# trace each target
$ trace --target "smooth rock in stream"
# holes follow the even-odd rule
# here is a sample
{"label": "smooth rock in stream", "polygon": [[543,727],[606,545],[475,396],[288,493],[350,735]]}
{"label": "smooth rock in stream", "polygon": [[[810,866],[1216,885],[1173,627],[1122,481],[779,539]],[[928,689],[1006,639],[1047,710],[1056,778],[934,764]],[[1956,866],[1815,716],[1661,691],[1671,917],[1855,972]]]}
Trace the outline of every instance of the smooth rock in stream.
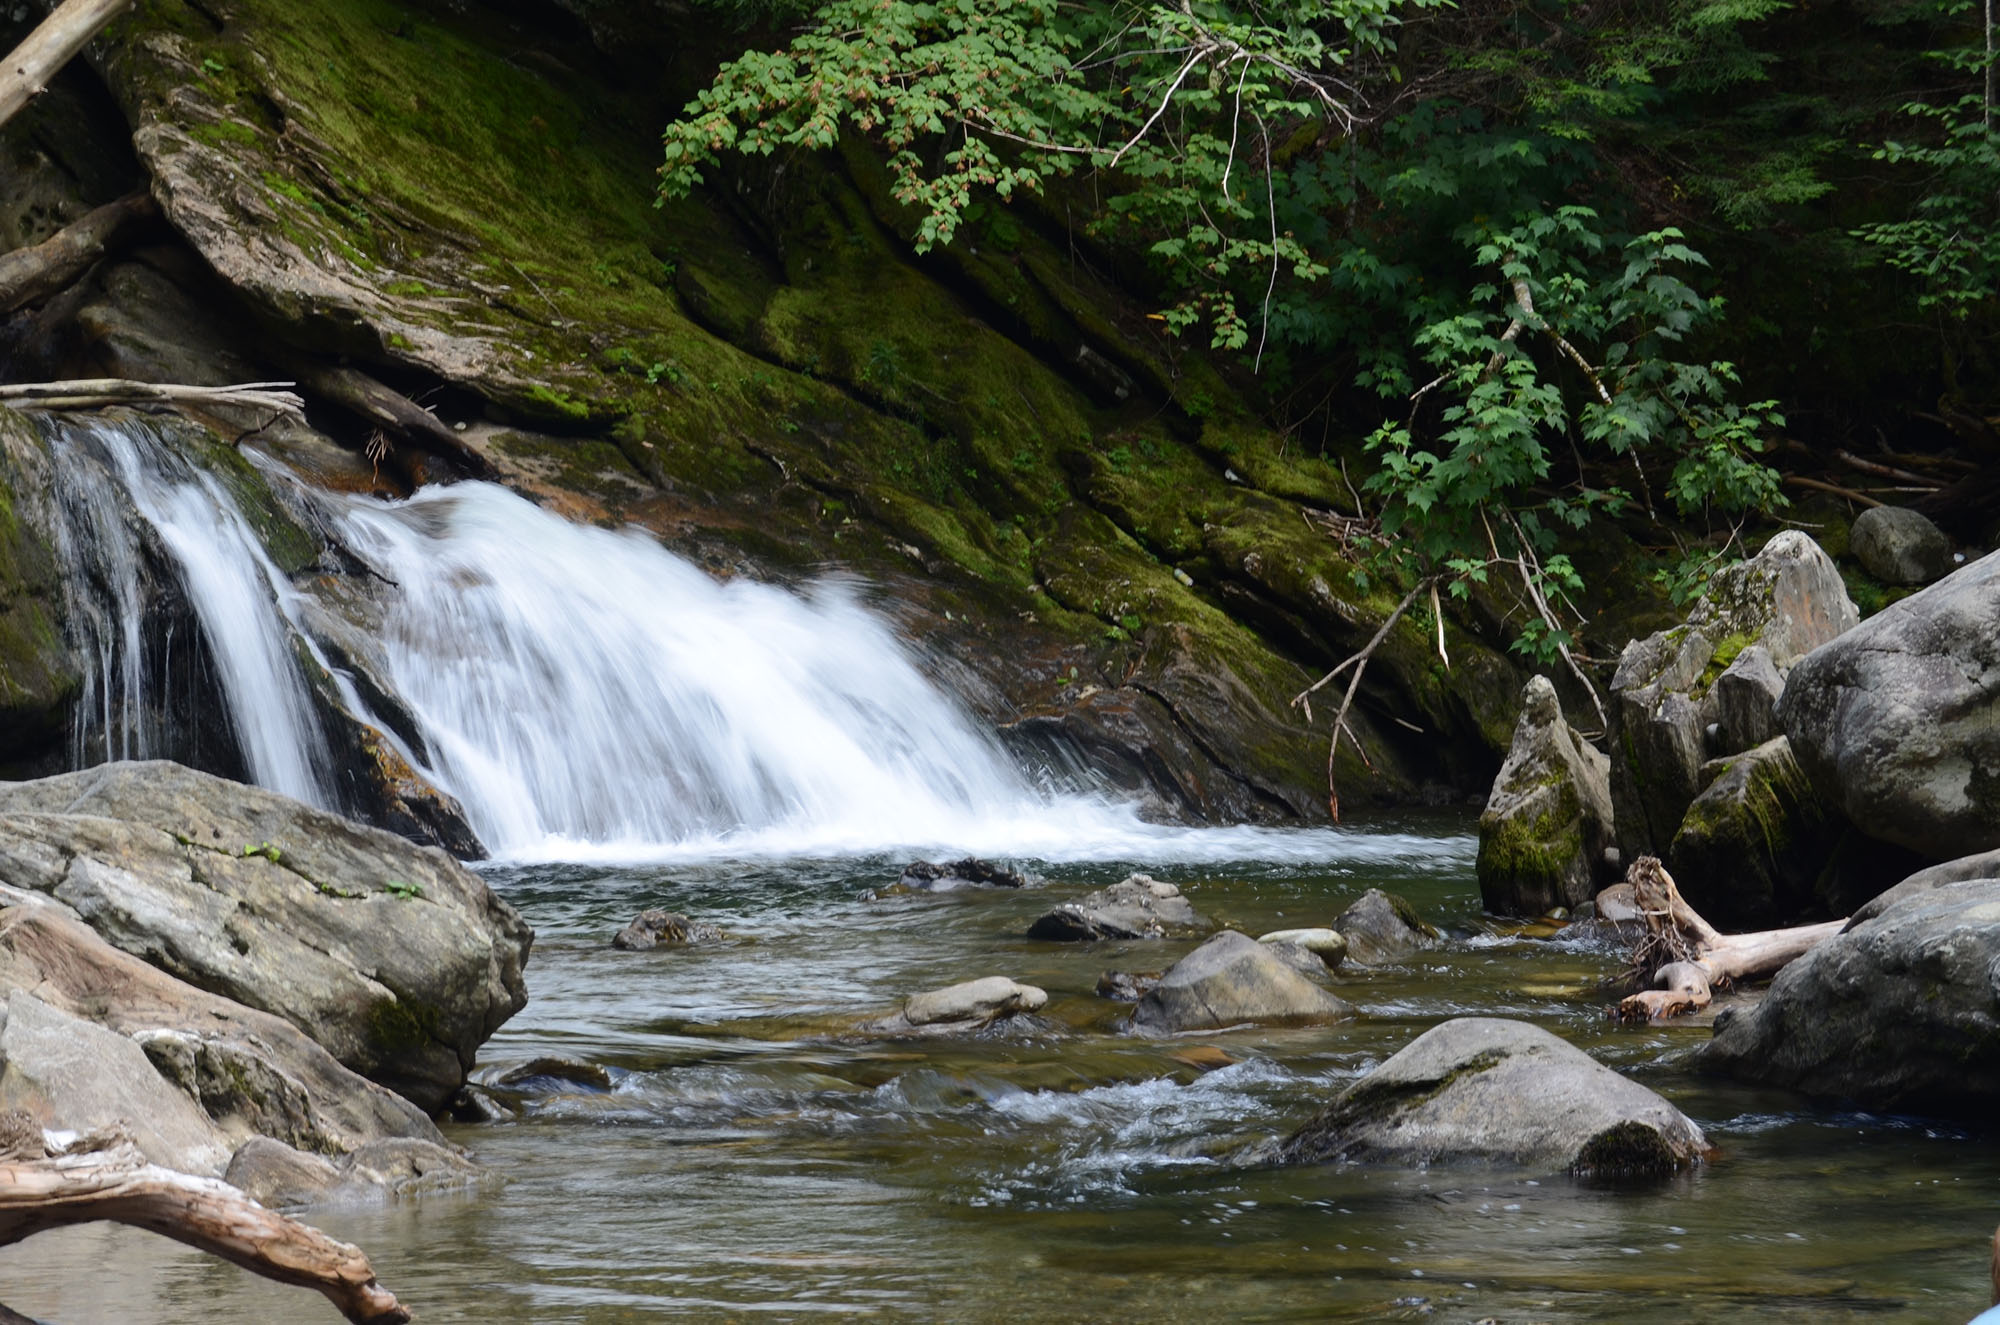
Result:
{"label": "smooth rock in stream", "polygon": [[914,892],[945,892],[984,887],[1019,889],[1029,883],[1025,875],[980,859],[969,857],[948,863],[917,861],[905,866],[896,886]]}
{"label": "smooth rock in stream", "polygon": [[1930,884],[1905,882],[1883,904],[1779,971],[1763,1001],[1718,1015],[1713,1036],[1695,1062],[1704,1071],[1893,1111],[1943,1114],[1989,1122],[2000,1108],[2000,878],[1986,877]]}
{"label": "smooth rock in stream", "polygon": [[283,1018],[325,1046],[342,1064],[401,1093],[427,1111],[441,1107],[464,1081],[479,1046],[527,1001],[521,972],[533,934],[514,909],[449,856],[266,791],[163,762],[111,764],[37,781],[0,785],[0,881],[46,893],[66,903],[109,943],[199,987]]}
{"label": "smooth rock in stream", "polygon": [[307,1206],[373,1204],[398,1196],[465,1187],[490,1175],[458,1151],[410,1137],[373,1141],[353,1152],[335,1158],[299,1151],[271,1138],[258,1137],[244,1143],[232,1157],[222,1178],[270,1209],[295,1209]]}
{"label": "smooth rock in stream", "polygon": [[695,943],[719,941],[725,936],[716,926],[690,920],[686,915],[661,909],[648,909],[637,916],[611,940],[611,946],[622,950],[641,951],[660,946],[682,946]]}
{"label": "smooth rock in stream", "polygon": [[1313,968],[1325,969],[1318,959],[1298,945],[1266,945],[1236,931],[1218,933],[1173,966],[1140,1000],[1133,1014],[1134,1029],[1159,1034],[1253,1023],[1266,1024],[1314,1024],[1352,1018],[1353,1007],[1306,976],[1299,961],[1289,960],[1279,949],[1288,948]]}
{"label": "smooth rock in stream", "polygon": [[1490,1018],[1462,1018],[1436,1025],[1349,1088],[1278,1148],[1281,1160],[1293,1163],[1366,1162],[1417,1166],[1481,1164],[1602,1178],[1657,1176],[1698,1163],[1708,1148],[1701,1129],[1659,1095],[1600,1064],[1566,1041],[1530,1023]]}
{"label": "smooth rock in stream", "polygon": [[1170,930],[1198,929],[1204,922],[1176,887],[1141,874],[1135,874],[1072,903],[1064,904],[1038,918],[1027,931],[1028,938],[1061,941],[1161,938]]}
{"label": "smooth rock in stream", "polygon": [[1690,804],[1669,849],[1675,878],[1686,901],[1712,923],[1728,931],[1777,928],[1823,908],[1814,890],[1841,830],[1838,817],[1807,780],[1783,735],[1761,745],[1703,766],[1710,785]]}
{"label": "smooth rock in stream", "polygon": [[1329,927],[1289,929],[1274,931],[1258,936],[1259,943],[1293,945],[1310,952],[1328,969],[1337,969],[1345,959],[1348,951],[1347,939],[1336,930]]}
{"label": "smooth rock in stream", "polygon": [[1348,960],[1365,965],[1391,964],[1433,945],[1439,933],[1421,918],[1406,899],[1372,887],[1337,917],[1333,926],[1346,939]]}
{"label": "smooth rock in stream", "polygon": [[1020,984],[1006,977],[990,976],[910,996],[900,1011],[864,1026],[868,1032],[884,1034],[955,1034],[978,1029],[1007,1018],[1040,1010],[1047,1002],[1047,993],[1038,987]]}

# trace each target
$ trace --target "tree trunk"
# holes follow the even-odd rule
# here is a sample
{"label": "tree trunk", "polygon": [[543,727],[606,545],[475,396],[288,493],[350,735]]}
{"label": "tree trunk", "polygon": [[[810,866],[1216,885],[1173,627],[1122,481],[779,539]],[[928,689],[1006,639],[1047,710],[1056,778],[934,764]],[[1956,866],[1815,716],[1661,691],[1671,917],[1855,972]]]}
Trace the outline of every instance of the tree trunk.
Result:
{"label": "tree trunk", "polygon": [[51,78],[99,31],[130,4],[131,0],[64,0],[0,65],[0,126],[4,124],[44,90]]}
{"label": "tree trunk", "polygon": [[0,317],[59,292],[78,280],[124,235],[139,224],[156,216],[158,209],[149,194],[138,193],[100,207],[57,232],[43,243],[0,255]]}

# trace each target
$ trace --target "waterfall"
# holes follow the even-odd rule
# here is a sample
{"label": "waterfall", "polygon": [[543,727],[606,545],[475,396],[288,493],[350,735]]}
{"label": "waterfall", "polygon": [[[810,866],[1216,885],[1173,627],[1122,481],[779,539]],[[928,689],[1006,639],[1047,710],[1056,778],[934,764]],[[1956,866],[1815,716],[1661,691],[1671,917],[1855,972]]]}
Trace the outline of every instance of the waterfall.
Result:
{"label": "waterfall", "polygon": [[148,664],[143,583],[146,550],[131,514],[151,529],[196,617],[239,754],[252,781],[315,805],[332,807],[327,745],[293,651],[295,594],[221,484],[182,455],[165,427],[137,419],[95,419],[87,422],[49,421],[45,426],[56,468],[62,514],[55,540],[69,577],[73,643],[93,667],[79,715],[74,746],[78,759],[96,736],[108,757],[137,758],[174,753],[157,738],[162,721],[148,714],[174,702],[174,697],[147,691],[157,671]]}

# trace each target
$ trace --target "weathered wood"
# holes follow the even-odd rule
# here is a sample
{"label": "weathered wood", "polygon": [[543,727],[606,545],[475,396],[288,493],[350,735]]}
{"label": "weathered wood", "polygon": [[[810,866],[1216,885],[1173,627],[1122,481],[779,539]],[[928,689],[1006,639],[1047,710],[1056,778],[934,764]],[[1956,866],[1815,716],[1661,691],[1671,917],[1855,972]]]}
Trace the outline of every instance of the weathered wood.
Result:
{"label": "weathered wood", "polygon": [[0,65],[0,126],[4,124],[44,90],[50,80],[91,38],[130,4],[131,0],[64,0]]}
{"label": "weathered wood", "polygon": [[317,1289],[357,1325],[400,1325],[412,1316],[377,1279],[364,1253],[309,1226],[256,1204],[235,1188],[218,1180],[191,1176],[148,1163],[133,1144],[122,1139],[101,1150],[74,1148],[58,1157],[0,1164],[0,1245],[8,1245],[50,1228],[107,1220],[134,1225],[180,1241],[279,1282]]}
{"label": "weathered wood", "polygon": [[301,380],[308,391],[352,412],[425,451],[447,458],[477,477],[492,478],[498,475],[489,459],[416,402],[353,367],[302,362],[299,366]]}
{"label": "weathered wood", "polygon": [[199,407],[236,406],[302,416],[303,400],[290,390],[290,382],[263,382],[214,387],[149,383],[120,379],[79,379],[59,382],[0,385],[0,403],[26,408],[55,409],[93,409],[119,405],[163,404]]}
{"label": "weathered wood", "polygon": [[0,316],[55,295],[79,279],[116,243],[142,223],[157,216],[157,207],[150,195],[140,192],[94,209],[39,244],[0,255]]}

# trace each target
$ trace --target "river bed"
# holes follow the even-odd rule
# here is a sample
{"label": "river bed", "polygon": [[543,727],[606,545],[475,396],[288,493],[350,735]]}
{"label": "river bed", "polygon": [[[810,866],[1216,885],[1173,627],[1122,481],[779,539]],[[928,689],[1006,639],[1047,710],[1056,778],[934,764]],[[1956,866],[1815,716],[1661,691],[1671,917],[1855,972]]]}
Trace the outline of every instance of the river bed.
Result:
{"label": "river bed", "polygon": [[[2000,1145],[1957,1127],[1849,1112],[1693,1077],[1678,1063],[1708,1030],[1612,1026],[1596,987],[1617,959],[1481,916],[1465,818],[1442,815],[1281,839],[1283,860],[1228,860],[1225,838],[1170,861],[1024,862],[1046,878],[1034,888],[872,898],[908,857],[489,867],[487,877],[536,927],[528,1006],[484,1049],[480,1078],[550,1053],[603,1065],[610,1092],[551,1086],[519,1097],[516,1120],[448,1128],[505,1180],[383,1207],[313,1211],[310,1221],[367,1249],[381,1277],[427,1323],[514,1320],[604,1322],[664,1317],[793,1319],[842,1314],[961,1320],[1962,1321],[1987,1304],[1986,1240],[2000,1214]],[[1345,1084],[1437,1022],[1459,1015],[1517,1016],[1546,1026],[1665,1095],[1702,1125],[1718,1151],[1711,1165],[1664,1184],[1608,1189],[1532,1172],[1249,1167],[1232,1156],[1300,1125]],[[1370,885],[1402,893],[1450,937],[1405,967],[1341,973],[1338,991],[1361,1010],[1353,1024],[1142,1039],[1119,1032],[1126,1006],[1094,995],[1103,970],[1161,970],[1193,943],[1057,945],[1021,938],[1033,916],[1135,867],[1177,883],[1208,916],[1248,932],[1326,923]],[[64,1324],[338,1320],[324,1302],[134,1230],[96,1226],[42,1235],[0,1254],[0,1302]],[[1033,1031],[943,1042],[841,1038],[838,1030],[922,990],[993,973],[1045,987],[1051,1000]],[[607,947],[610,934],[648,905],[682,910],[733,935],[725,944],[628,954]]]}

